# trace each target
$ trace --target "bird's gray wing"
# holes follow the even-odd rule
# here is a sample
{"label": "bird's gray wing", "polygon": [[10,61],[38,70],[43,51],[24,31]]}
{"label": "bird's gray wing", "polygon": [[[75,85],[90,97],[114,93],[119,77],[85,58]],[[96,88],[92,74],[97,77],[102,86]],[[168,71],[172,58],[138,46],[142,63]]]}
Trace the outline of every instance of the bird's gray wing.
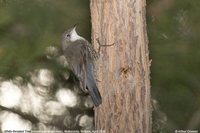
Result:
{"label": "bird's gray wing", "polygon": [[85,45],[81,42],[76,42],[74,45],[73,43],[70,45],[65,49],[64,50],[64,54],[67,59],[67,61],[68,61],[71,68],[76,77],[80,80],[81,90],[82,88],[85,93],[87,91],[86,86],[86,72],[87,56],[86,58],[87,54],[86,52],[87,52],[86,48],[87,49],[86,45]]}
{"label": "bird's gray wing", "polygon": [[95,105],[95,106],[99,106],[102,102],[102,99],[99,91],[97,86],[94,74],[94,66],[93,62],[87,62],[87,81],[86,83],[88,91]]}
{"label": "bird's gray wing", "polygon": [[95,105],[95,106],[99,106],[102,102],[101,96],[98,89],[94,75],[94,62],[91,51],[91,50],[94,50],[89,47],[87,43],[88,42],[78,41],[71,44],[64,50],[65,56],[67,59],[74,73],[80,81],[81,86],[82,90],[89,93]]}

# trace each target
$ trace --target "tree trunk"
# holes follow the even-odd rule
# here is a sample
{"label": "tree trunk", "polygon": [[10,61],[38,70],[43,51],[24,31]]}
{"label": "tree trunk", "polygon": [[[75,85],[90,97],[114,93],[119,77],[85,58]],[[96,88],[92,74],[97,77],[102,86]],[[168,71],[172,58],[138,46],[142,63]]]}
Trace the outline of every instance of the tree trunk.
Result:
{"label": "tree trunk", "polygon": [[99,130],[104,130],[108,133],[147,133],[151,132],[151,119],[150,96],[150,66],[147,37],[146,26],[146,0],[91,0],[90,6],[91,10],[92,28],[92,38],[94,46],[97,50],[99,43],[95,40],[98,39],[101,45],[109,45],[114,43],[114,46],[101,47],[100,58],[97,62],[97,79],[99,88],[102,96],[103,102],[101,106],[95,109],[95,127]]}

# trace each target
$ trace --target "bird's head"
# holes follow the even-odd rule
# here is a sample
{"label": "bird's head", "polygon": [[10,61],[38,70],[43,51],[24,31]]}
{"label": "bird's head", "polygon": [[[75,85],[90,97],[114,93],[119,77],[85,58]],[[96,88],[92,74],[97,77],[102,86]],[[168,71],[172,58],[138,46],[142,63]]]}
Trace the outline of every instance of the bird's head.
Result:
{"label": "bird's head", "polygon": [[82,37],[77,34],[76,29],[76,25],[73,26],[73,27],[64,32],[62,37],[65,42],[73,42],[80,39],[84,39]]}

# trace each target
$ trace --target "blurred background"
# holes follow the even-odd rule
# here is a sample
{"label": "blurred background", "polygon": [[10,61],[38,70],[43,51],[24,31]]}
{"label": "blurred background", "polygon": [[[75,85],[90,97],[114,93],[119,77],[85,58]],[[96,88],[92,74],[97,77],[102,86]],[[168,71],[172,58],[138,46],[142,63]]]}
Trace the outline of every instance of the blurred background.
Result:
{"label": "blurred background", "polygon": [[94,129],[93,108],[93,104],[89,96],[85,94],[78,88],[77,83],[69,73],[67,66],[68,65],[61,51],[61,39],[62,33],[76,24],[78,24],[77,30],[81,35],[90,40],[90,19],[89,0],[58,0],[60,1],[50,0],[0,0],[0,132],[4,132],[6,130],[54,130],[89,130]]}
{"label": "blurred background", "polygon": [[200,71],[200,51],[199,53],[200,45],[199,46],[200,38],[200,18],[199,14],[200,10],[200,0],[194,0],[190,1],[186,0],[148,0],[147,3],[147,17],[150,57],[152,59],[151,74],[152,96],[158,102],[160,111],[156,117],[153,113],[154,117],[163,120],[153,121],[160,123],[165,122],[163,132],[171,132],[175,129],[197,129],[200,131]]}
{"label": "blurred background", "polygon": [[30,1],[26,0],[0,0],[0,60],[1,64],[0,69],[0,74],[11,77],[18,74],[22,75],[34,67],[38,61],[38,60],[44,53],[46,47],[50,45],[60,47],[61,40],[61,36],[64,31],[75,24],[79,25],[77,29],[80,34],[89,40],[90,40],[90,23],[89,4],[89,0],[67,0],[69,1],[61,0],[57,1],[51,0],[34,0]]}
{"label": "blurred background", "polygon": [[[18,105],[21,101],[28,101],[22,99],[28,99],[28,97],[20,97],[24,94],[32,94],[31,89],[36,87],[37,92],[33,93],[41,98],[41,94],[44,98],[40,99],[40,102],[33,104],[36,109],[32,115],[36,116],[40,113],[43,122],[35,125],[27,124],[27,128],[43,129],[52,124],[48,118],[40,112],[44,109],[40,108],[50,97],[52,101],[46,105],[51,116],[52,114],[59,117],[58,123],[64,113],[67,117],[73,111],[72,107],[76,108],[81,104],[82,106],[77,113],[73,114],[75,117],[68,117],[63,120],[66,123],[62,126],[74,128],[92,129],[93,120],[91,110],[91,103],[86,98],[79,96],[80,92],[74,87],[76,93],[70,92],[68,84],[57,85],[56,81],[63,82],[68,78],[67,74],[61,75],[66,69],[64,64],[57,65],[62,59],[60,52],[60,48],[61,36],[64,31],[75,24],[78,24],[78,32],[87,39],[91,40],[90,34],[91,28],[89,4],[89,0],[61,0],[57,1],[53,0],[0,0],[0,86],[0,99],[7,95],[11,97],[10,94],[5,94],[5,88],[15,88],[16,91],[12,92],[18,96],[11,100],[20,102],[6,106],[8,108],[12,107],[23,112],[30,113],[29,107],[27,102],[23,104],[28,110],[22,110],[22,107]],[[194,0],[190,1],[186,0],[147,0],[147,20],[150,56],[152,60],[151,73],[151,78],[153,110],[153,132],[157,132],[170,133],[180,129],[196,129],[200,130],[200,55],[199,49],[200,35],[200,18],[199,14],[200,10],[200,0]],[[10,114],[1,108],[0,118],[3,122],[9,115],[13,118],[20,119],[16,116],[14,117]],[[65,103],[69,99],[61,99],[62,94],[66,94],[70,97],[77,97],[69,103]],[[66,110],[59,104],[60,102],[70,108]],[[1,123],[1,130],[6,129],[6,124]],[[29,92],[21,91],[28,86]],[[85,99],[85,103],[81,103],[81,98]],[[48,93],[56,93],[56,96],[53,96]],[[55,113],[58,108],[62,112]],[[73,120],[77,125],[71,125]],[[0,100],[1,106],[5,101]],[[49,87],[54,89],[49,92]],[[35,122],[35,118],[29,118]],[[51,128],[56,129],[56,127],[51,126]],[[43,77],[49,77],[47,80]],[[57,90],[54,88],[61,88]],[[37,79],[39,79],[35,85]],[[23,120],[21,123],[25,123]],[[50,107],[55,106],[55,108]]]}

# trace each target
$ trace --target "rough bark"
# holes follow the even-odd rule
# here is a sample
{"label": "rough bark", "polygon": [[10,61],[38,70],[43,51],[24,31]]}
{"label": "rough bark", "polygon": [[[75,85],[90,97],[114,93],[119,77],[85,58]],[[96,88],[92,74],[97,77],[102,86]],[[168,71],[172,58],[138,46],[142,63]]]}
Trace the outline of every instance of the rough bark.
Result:
{"label": "rough bark", "polygon": [[100,107],[95,109],[95,127],[99,130],[104,130],[108,133],[147,133],[151,132],[151,120],[150,97],[150,66],[148,46],[146,27],[146,0],[91,0],[90,2],[92,25],[92,38],[94,46],[97,50],[99,44],[97,43],[96,39],[98,39],[101,45],[108,45],[114,43],[114,46],[106,47],[102,47],[100,54],[101,55],[96,67],[97,71],[97,75],[98,85],[103,99],[103,103]]}

